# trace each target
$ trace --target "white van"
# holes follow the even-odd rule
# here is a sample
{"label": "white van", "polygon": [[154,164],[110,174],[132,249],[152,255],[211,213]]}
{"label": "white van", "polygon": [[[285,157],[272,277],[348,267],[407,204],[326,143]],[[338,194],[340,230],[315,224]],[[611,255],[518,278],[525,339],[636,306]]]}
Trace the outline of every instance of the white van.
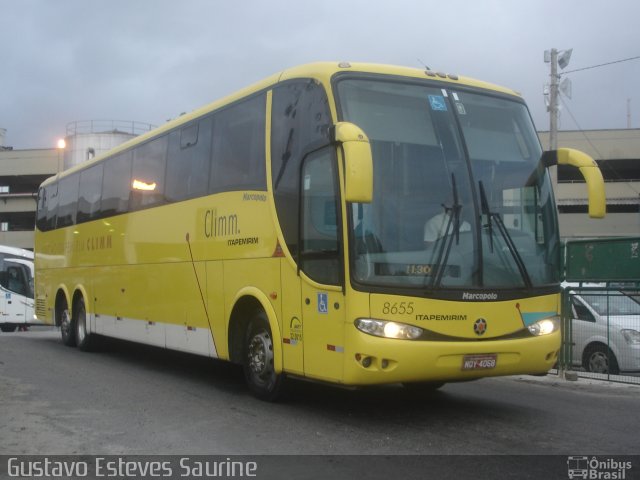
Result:
{"label": "white van", "polygon": [[622,372],[640,372],[640,303],[632,296],[620,291],[596,291],[571,292],[573,358],[573,365],[582,365],[588,372],[618,374]]}

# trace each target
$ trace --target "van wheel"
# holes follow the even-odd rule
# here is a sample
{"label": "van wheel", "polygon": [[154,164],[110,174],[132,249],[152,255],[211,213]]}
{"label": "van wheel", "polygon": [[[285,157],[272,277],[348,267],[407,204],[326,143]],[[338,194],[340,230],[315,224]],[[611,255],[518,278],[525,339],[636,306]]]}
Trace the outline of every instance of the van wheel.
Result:
{"label": "van wheel", "polygon": [[243,368],[246,381],[250,390],[257,398],[267,401],[275,401],[281,393],[285,375],[275,373],[274,360],[273,341],[268,321],[264,312],[257,312],[249,322],[245,338],[243,357]]}
{"label": "van wheel", "polygon": [[8,333],[14,332],[15,331],[17,327],[16,325],[8,324],[4,324],[0,326],[0,330],[3,332]]}
{"label": "van wheel", "polygon": [[63,344],[72,347],[76,346],[76,333],[74,323],[67,305],[66,300],[62,300],[61,304],[57,307],[56,314],[59,319],[59,324],[61,331],[61,336]]}
{"label": "van wheel", "polygon": [[583,358],[583,367],[589,372],[605,374],[619,374],[619,368],[617,360],[613,352],[609,348],[604,345],[593,345],[586,349]]}
{"label": "van wheel", "polygon": [[75,326],[76,343],[78,348],[83,351],[90,351],[93,349],[95,341],[95,336],[88,331],[86,323],[86,309],[83,297],[79,298],[76,302],[73,312],[73,323]]}

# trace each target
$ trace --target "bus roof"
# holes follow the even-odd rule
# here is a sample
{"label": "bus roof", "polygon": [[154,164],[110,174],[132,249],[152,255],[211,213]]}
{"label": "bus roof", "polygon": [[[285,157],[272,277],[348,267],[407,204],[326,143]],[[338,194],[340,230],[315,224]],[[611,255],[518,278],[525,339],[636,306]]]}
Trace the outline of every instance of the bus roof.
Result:
{"label": "bus roof", "polygon": [[514,90],[468,77],[421,69],[389,65],[366,63],[334,62],[315,62],[286,69],[250,86],[246,87],[168,122],[153,130],[132,139],[90,160],[75,166],[44,181],[43,185],[49,184],[66,175],[85,168],[90,165],[100,162],[104,158],[126,150],[144,142],[149,139],[173,129],[192,120],[254,93],[265,89],[282,81],[298,78],[315,78],[328,85],[333,75],[343,72],[353,72],[377,74],[420,79],[428,79],[435,82],[440,82],[445,86],[459,85],[477,88],[515,96],[521,98],[520,94]]}

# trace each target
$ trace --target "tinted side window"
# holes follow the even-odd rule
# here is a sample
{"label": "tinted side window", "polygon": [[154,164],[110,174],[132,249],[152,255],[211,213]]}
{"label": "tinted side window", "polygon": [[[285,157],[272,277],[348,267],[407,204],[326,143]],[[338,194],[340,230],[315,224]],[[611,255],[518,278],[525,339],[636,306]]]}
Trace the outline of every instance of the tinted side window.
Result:
{"label": "tinted side window", "polygon": [[271,156],[273,187],[279,221],[289,250],[293,255],[297,257],[298,215],[298,196],[302,155],[310,145],[323,140],[329,141],[328,133],[331,120],[327,97],[323,88],[313,80],[286,83],[277,87],[273,90],[271,138]]}
{"label": "tinted side window", "polygon": [[118,155],[107,160],[104,165],[103,184],[101,204],[101,216],[109,216],[124,213],[128,211],[129,199],[131,188],[131,179],[132,155],[130,151]]}
{"label": "tinted side window", "polygon": [[77,220],[78,223],[95,219],[99,217],[100,211],[103,171],[105,165],[101,163],[81,172],[80,179]]}
{"label": "tinted side window", "polygon": [[41,187],[38,192],[37,208],[36,217],[36,228],[42,231],[46,230],[46,207],[48,198],[47,197],[47,192],[45,188]]}
{"label": "tinted side window", "polygon": [[47,204],[46,225],[46,229],[54,229],[56,225],[58,206],[58,183],[56,183],[46,188],[49,192]]}
{"label": "tinted side window", "polygon": [[40,189],[38,198],[37,223],[37,228],[42,231],[46,231],[55,228],[57,209],[57,191],[58,185],[55,183]]}
{"label": "tinted side window", "polygon": [[212,117],[207,117],[196,123],[191,124],[170,133],[169,138],[169,147],[167,165],[166,191],[165,195],[168,201],[176,201],[206,194],[209,176],[212,128]]}
{"label": "tinted side window", "polygon": [[198,136],[199,124],[195,122],[191,124],[184,127],[180,130],[180,148],[187,148],[196,145],[198,140]]}
{"label": "tinted side window", "polygon": [[212,151],[212,166],[209,187],[211,192],[243,189],[266,190],[265,155],[265,121],[266,95],[262,94],[233,105],[219,112],[214,115],[214,135]]}
{"label": "tinted side window", "polygon": [[335,170],[335,148],[328,147],[307,156],[303,163],[303,173],[304,183],[302,195],[302,242],[300,256],[300,263],[302,270],[314,280],[320,283],[336,285],[340,283],[341,261],[341,254],[338,223],[338,190]]}
{"label": "tinted side window", "polygon": [[80,174],[74,174],[64,178],[59,181],[58,201],[58,209],[56,226],[59,228],[75,224],[76,218]]}
{"label": "tinted side window", "polygon": [[140,146],[134,149],[133,154],[133,159],[131,209],[137,209],[142,207],[155,205],[164,202],[164,188],[166,163],[167,141],[168,136],[164,135]]}

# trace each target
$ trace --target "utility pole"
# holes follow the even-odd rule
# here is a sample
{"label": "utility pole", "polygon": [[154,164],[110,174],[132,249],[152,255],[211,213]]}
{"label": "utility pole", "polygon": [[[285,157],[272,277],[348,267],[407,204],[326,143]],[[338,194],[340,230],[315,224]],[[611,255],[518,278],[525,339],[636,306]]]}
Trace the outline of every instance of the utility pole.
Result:
{"label": "utility pole", "polygon": [[631,98],[628,98],[627,101],[627,129],[631,129]]}
{"label": "utility pole", "polygon": [[550,122],[550,137],[549,150],[557,150],[558,112],[558,87],[559,83],[558,66],[558,49],[551,49],[550,54],[550,64],[551,69],[550,78],[549,104]]}
{"label": "utility pole", "polygon": [[558,72],[558,67],[562,69],[566,68],[569,63],[573,49],[559,51],[556,49],[546,50],[544,57],[545,63],[550,63],[549,105],[548,110],[550,114],[550,139],[549,146],[550,150],[557,150],[557,139],[558,127],[559,99],[560,89],[567,97],[571,98],[571,85],[569,79],[565,79],[561,85],[560,80],[561,75]]}

